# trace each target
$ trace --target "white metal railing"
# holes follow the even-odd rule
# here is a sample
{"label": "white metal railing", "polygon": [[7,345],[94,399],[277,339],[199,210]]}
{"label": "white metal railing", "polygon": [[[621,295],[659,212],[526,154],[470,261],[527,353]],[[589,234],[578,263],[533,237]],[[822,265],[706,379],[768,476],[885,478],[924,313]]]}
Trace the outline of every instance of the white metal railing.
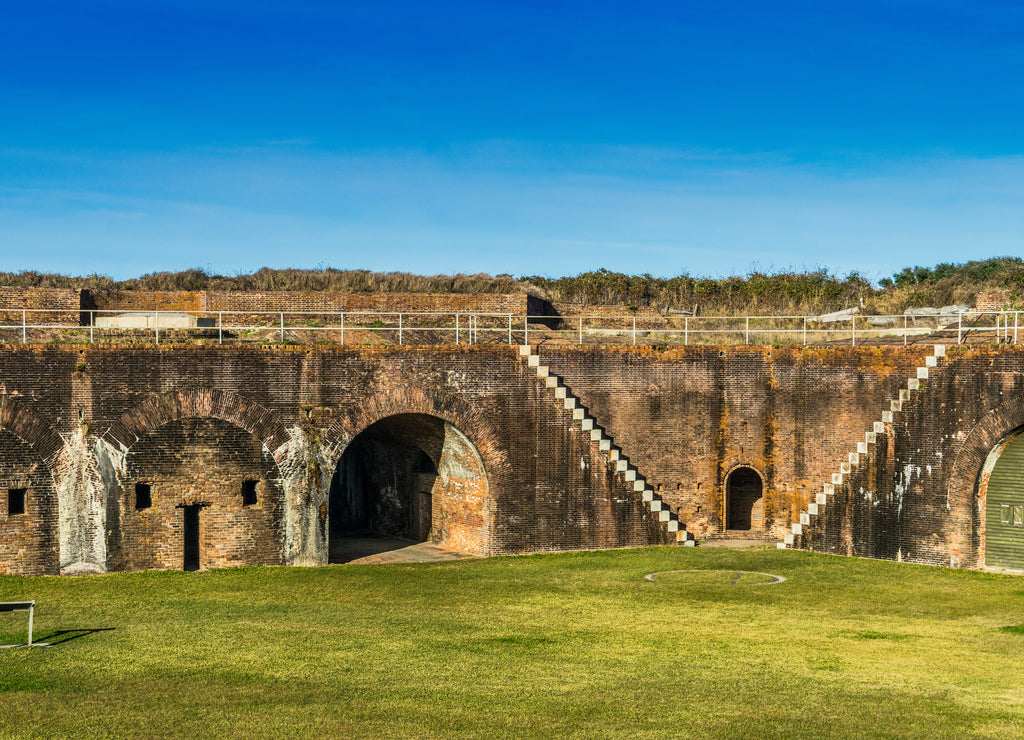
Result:
{"label": "white metal railing", "polygon": [[[71,311],[52,309],[0,309],[0,343],[103,342],[152,338],[153,343],[218,343],[445,344],[496,343],[710,345],[724,344],[799,345],[847,342],[852,345],[877,341],[909,343],[914,339],[942,331],[950,341],[955,330],[957,343],[994,343],[1017,344],[1023,329],[1019,311],[968,312],[942,315],[839,316],[686,316],[646,314],[550,316],[471,312],[292,311]],[[71,314],[79,318],[78,323],[70,323]]]}

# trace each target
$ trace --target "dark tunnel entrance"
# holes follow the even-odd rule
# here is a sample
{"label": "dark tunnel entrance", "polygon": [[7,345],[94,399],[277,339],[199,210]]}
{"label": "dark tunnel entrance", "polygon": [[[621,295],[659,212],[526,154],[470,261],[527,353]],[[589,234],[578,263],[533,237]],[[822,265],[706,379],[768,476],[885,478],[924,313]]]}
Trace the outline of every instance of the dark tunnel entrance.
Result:
{"label": "dark tunnel entrance", "polygon": [[728,530],[760,530],[764,527],[763,502],[763,486],[761,477],[755,469],[748,467],[738,467],[729,474],[726,485],[726,517]]}
{"label": "dark tunnel entrance", "polygon": [[329,562],[346,562],[428,541],[452,549],[476,551],[475,540],[485,536],[477,530],[484,521],[483,510],[486,504],[487,483],[481,459],[475,447],[460,431],[442,419],[424,414],[400,414],[380,420],[356,436],[344,451],[334,473],[329,491]]}

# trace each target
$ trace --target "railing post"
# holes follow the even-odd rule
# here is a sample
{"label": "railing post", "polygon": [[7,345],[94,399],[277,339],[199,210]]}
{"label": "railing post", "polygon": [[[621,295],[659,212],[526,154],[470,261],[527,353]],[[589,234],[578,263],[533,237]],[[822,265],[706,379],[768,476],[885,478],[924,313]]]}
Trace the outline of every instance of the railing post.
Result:
{"label": "railing post", "polygon": [[398,332],[399,344],[402,345],[404,344],[403,339],[403,316],[400,312],[398,315],[399,325]]}
{"label": "railing post", "polygon": [[579,344],[582,345],[583,343],[583,334],[582,330],[583,324],[583,319],[582,314],[579,318]]}
{"label": "railing post", "polygon": [[512,313],[508,313],[508,342],[510,346],[513,344],[513,338],[512,334],[513,328],[513,324]]}
{"label": "railing post", "polygon": [[90,331],[90,344],[94,344],[94,334],[93,336],[94,329],[95,317],[93,311],[89,311]]}
{"label": "railing post", "polygon": [[807,344],[807,319],[806,315],[803,319],[803,345],[806,346]]}
{"label": "railing post", "polygon": [[852,335],[851,346],[856,346],[856,317],[851,315],[851,329]]}
{"label": "railing post", "polygon": [[159,311],[154,311],[154,318],[155,338],[155,342],[158,346],[159,342]]}
{"label": "railing post", "polygon": [[633,319],[632,338],[632,343],[635,347],[636,343],[636,318],[634,315]]}
{"label": "railing post", "polygon": [[456,322],[455,333],[456,345],[460,345],[460,317],[459,313],[456,313]]}
{"label": "railing post", "polygon": [[907,340],[908,324],[908,318],[906,314],[904,314],[904,346],[906,346],[908,342]]}
{"label": "railing post", "polygon": [[962,343],[962,317],[963,315],[961,311],[958,315],[958,345]]}
{"label": "railing post", "polygon": [[689,317],[687,315],[684,319],[684,346],[688,345],[688,321]]}
{"label": "railing post", "polygon": [[745,318],[745,345],[749,345],[749,316]]}
{"label": "railing post", "polygon": [[26,315],[26,311],[24,308],[22,311],[22,342],[23,344],[27,343]]}
{"label": "railing post", "polygon": [[528,321],[529,317],[528,311],[524,317],[524,345],[529,345],[528,336]]}
{"label": "railing post", "polygon": [[1017,346],[1018,340],[1018,332],[1019,316],[1019,312],[1015,310],[1014,314],[1015,318],[1014,327],[1014,340],[1013,344]]}
{"label": "railing post", "polygon": [[282,311],[280,314],[280,340],[283,344],[285,335],[284,332],[284,315]]}
{"label": "railing post", "polygon": [[345,317],[345,313],[342,311],[340,314],[340,344],[344,346]]}
{"label": "railing post", "polygon": [[218,312],[218,343],[221,344],[223,343],[223,312]]}

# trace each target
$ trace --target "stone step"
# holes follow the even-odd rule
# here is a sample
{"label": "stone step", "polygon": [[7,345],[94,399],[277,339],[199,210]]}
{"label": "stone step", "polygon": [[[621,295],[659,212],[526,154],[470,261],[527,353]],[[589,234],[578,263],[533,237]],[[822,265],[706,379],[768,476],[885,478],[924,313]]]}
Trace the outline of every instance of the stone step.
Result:
{"label": "stone step", "polygon": [[689,533],[680,529],[680,522],[676,519],[667,505],[648,486],[646,481],[621,452],[596,424],[596,420],[588,414],[578,399],[571,395],[560,377],[551,373],[549,366],[540,364],[540,356],[534,353],[529,345],[520,345],[519,354],[528,358],[528,366],[536,369],[538,379],[543,380],[546,388],[553,389],[555,398],[563,401],[564,408],[572,412],[572,421],[580,421],[582,432],[590,432],[590,441],[598,443],[600,451],[609,453],[609,461],[615,463],[615,472],[622,472],[626,483],[633,482],[633,492],[641,493],[643,501],[649,505],[652,512],[658,514],[658,521],[664,524],[667,531],[676,533],[678,541],[688,546],[695,546],[695,541]]}
{"label": "stone step", "polygon": [[828,495],[834,494],[835,486],[842,484],[844,476],[850,474],[853,465],[859,464],[859,455],[869,454],[868,445],[877,443],[877,434],[885,434],[885,425],[893,423],[893,414],[902,411],[903,404],[910,400],[912,392],[921,390],[921,381],[929,379],[930,369],[938,367],[938,360],[945,356],[946,345],[935,345],[933,354],[925,358],[925,365],[917,368],[915,376],[908,379],[906,388],[900,389],[898,399],[892,399],[889,404],[889,410],[883,411],[881,421],[873,423],[872,431],[866,432],[864,442],[857,442],[857,451],[848,454],[849,462],[841,464],[841,472],[832,474],[832,484],[824,484],[822,493],[816,494],[814,502],[807,505],[806,511],[800,513],[798,523],[792,524],[792,533],[785,535],[782,541],[777,543],[778,549],[784,549],[795,544],[795,537],[802,534],[802,527],[809,524],[811,516],[818,515],[820,506],[826,505]]}

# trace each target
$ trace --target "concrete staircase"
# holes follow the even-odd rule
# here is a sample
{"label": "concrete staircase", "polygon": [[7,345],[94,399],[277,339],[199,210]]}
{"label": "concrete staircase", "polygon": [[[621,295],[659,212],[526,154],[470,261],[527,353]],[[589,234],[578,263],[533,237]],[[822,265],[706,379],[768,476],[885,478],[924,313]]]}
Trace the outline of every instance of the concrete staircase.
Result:
{"label": "concrete staircase", "polygon": [[881,418],[873,423],[872,430],[865,432],[864,440],[857,443],[856,451],[850,452],[846,461],[841,463],[839,471],[832,473],[831,482],[825,483],[821,492],[816,494],[814,502],[810,503],[799,515],[799,520],[791,524],[791,532],[786,534],[783,541],[777,543],[778,549],[785,549],[794,545],[797,537],[803,534],[803,527],[811,524],[811,518],[818,515],[834,493],[837,486],[841,486],[845,478],[851,475],[854,466],[859,466],[862,456],[870,455],[870,446],[875,444],[877,435],[885,433],[887,424],[893,424],[894,414],[903,411],[903,404],[910,400],[912,392],[921,390],[921,380],[927,380],[931,369],[937,367],[941,358],[945,357],[945,345],[935,345],[932,354],[925,358],[925,365],[917,368],[915,377],[908,379],[906,388],[899,390],[899,399],[891,399],[887,410],[882,411]]}
{"label": "concrete staircase", "polygon": [[530,345],[520,345],[520,356],[526,358],[528,367],[535,369],[538,378],[553,395],[556,400],[561,401],[566,412],[571,415],[571,425],[579,424],[581,431],[589,435],[591,442],[598,444],[599,450],[607,455],[610,462],[615,465],[616,474],[622,474],[624,482],[632,484],[633,492],[639,494],[668,532],[673,534],[677,542],[690,546],[696,545],[693,537],[661,498],[631,463],[622,451],[596,422],[576,396],[570,393],[561,377],[551,372],[549,367],[541,365],[539,355],[535,353]]}

